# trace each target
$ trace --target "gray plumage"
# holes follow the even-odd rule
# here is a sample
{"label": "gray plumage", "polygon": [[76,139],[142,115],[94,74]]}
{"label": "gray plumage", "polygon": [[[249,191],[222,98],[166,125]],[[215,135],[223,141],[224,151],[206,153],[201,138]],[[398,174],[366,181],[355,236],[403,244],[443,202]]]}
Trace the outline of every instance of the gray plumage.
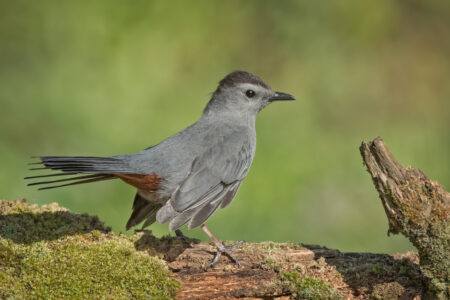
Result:
{"label": "gray plumage", "polygon": [[[161,223],[169,222],[169,230],[175,230],[188,223],[189,229],[202,225],[219,207],[225,207],[231,203],[248,172],[255,154],[256,146],[255,120],[259,111],[271,102],[277,100],[293,100],[293,96],[274,91],[258,77],[244,71],[235,71],[223,79],[197,122],[156,145],[137,153],[107,157],[71,157],[45,156],[39,157],[41,163],[45,168],[63,172],[53,176],[65,175],[76,176],[62,179],[50,180],[31,184],[52,184],[69,181],[60,185],[43,187],[49,188],[102,180],[121,178],[127,182],[122,176],[129,174],[137,176],[155,175],[160,181],[154,181],[157,187],[153,189],[142,188],[143,185],[137,185],[138,191],[133,204],[133,212],[127,224],[127,230],[145,220],[144,227],[152,224],[155,220]],[[50,175],[28,177],[31,178],[45,177]]]}

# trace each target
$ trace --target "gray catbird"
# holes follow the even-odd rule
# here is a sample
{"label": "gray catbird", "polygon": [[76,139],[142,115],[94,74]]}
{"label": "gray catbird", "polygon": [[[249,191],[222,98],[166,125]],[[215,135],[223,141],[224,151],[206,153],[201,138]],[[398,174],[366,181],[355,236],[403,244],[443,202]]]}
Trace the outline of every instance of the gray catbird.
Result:
{"label": "gray catbird", "polygon": [[67,178],[30,183],[29,185],[46,185],[39,190],[119,178],[125,182],[137,188],[137,193],[134,199],[131,216],[126,225],[127,230],[144,221],[143,228],[157,221],[161,223],[169,222],[169,230],[174,231],[181,237],[179,228],[188,223],[189,229],[200,226],[216,245],[218,251],[210,266],[217,262],[222,253],[226,253],[239,265],[238,261],[232,254],[232,250],[243,242],[227,247],[216,238],[204,224],[219,206],[223,208],[230,204],[247,173],[254,157],[256,146],[255,120],[259,111],[273,101],[284,100],[296,100],[292,95],[275,91],[259,78],[247,72],[241,71],[234,71],[221,80],[218,87],[204,110],[200,119],[192,125],[156,145],[134,154],[119,155],[110,157],[44,156],[37,157],[44,167],[33,168],[30,170],[49,169],[63,171],[55,174],[25,177],[28,179],[66,175],[71,175]]}

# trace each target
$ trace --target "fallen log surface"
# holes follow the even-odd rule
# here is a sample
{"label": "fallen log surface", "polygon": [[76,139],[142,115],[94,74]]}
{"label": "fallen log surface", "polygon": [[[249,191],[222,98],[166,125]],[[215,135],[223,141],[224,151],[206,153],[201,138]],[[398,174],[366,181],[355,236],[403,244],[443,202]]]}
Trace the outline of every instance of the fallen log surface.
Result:
{"label": "fallen log surface", "polygon": [[235,299],[239,298],[322,299],[411,299],[421,297],[423,288],[417,253],[411,252],[400,254],[345,253],[320,246],[270,242],[246,243],[234,252],[243,265],[239,268],[225,255],[214,268],[206,269],[214,254],[215,247],[208,243],[194,243],[172,237],[157,238],[148,231],[140,231],[131,236],[113,233],[95,216],[73,213],[55,203],[39,207],[24,200],[11,201],[0,201],[0,298],[33,298],[58,299],[64,298],[89,299],[107,298],[112,299],[163,299],[175,297],[179,299]]}
{"label": "fallen log surface", "polygon": [[206,268],[214,255],[215,247],[208,243],[198,243],[168,236],[157,239],[149,230],[138,231],[132,236],[113,233],[95,216],[73,213],[55,203],[39,207],[24,200],[0,201],[0,298],[37,298],[58,299],[62,298],[91,299],[95,298],[146,299],[150,298],[207,299],[273,299],[425,299],[448,298],[449,246],[449,195],[442,186],[432,181],[421,171],[410,167],[405,168],[397,162],[381,139],[377,138],[373,142],[361,144],[361,154],[377,189],[388,217],[390,233],[403,233],[420,251],[397,254],[345,253],[317,245],[265,242],[244,244],[234,252],[243,266],[238,268],[228,257],[222,256],[215,268]]}
{"label": "fallen log surface", "polygon": [[245,244],[235,252],[242,265],[239,269],[232,261],[225,257],[213,269],[205,269],[213,255],[214,249],[212,245],[204,243],[189,246],[176,258],[168,263],[170,269],[174,272],[174,276],[182,282],[182,288],[176,296],[181,299],[209,299],[222,298],[227,299],[240,298],[261,299],[274,298],[289,299],[293,297],[299,299],[410,299],[419,299],[423,289],[418,263],[417,253],[411,252],[393,255],[364,253],[343,253],[339,251],[315,245],[304,245],[265,242]]}

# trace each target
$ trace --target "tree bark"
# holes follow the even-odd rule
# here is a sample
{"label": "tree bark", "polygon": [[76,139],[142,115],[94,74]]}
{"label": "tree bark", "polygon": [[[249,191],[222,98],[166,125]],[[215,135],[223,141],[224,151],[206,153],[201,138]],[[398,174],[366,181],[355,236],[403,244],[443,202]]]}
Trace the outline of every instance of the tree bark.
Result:
{"label": "tree bark", "polygon": [[365,164],[373,180],[374,185],[378,191],[389,222],[389,233],[397,234],[402,232],[418,250],[420,261],[421,270],[426,280],[427,286],[427,292],[426,297],[432,299],[438,298],[443,299],[450,299],[449,285],[450,271],[450,226],[449,222],[450,202],[450,194],[438,183],[429,179],[423,171],[410,167],[406,168],[399,164],[381,138],[378,137],[370,143],[363,142],[360,149]]}

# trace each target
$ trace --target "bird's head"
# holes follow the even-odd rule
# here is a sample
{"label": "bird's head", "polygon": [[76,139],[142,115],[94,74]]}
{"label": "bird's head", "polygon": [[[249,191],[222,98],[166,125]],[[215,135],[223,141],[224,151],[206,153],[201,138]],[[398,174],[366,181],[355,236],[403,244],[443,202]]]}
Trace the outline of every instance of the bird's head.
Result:
{"label": "bird's head", "polygon": [[256,76],[244,71],[234,71],[221,80],[216,90],[213,94],[212,98],[205,109],[205,113],[217,113],[226,112],[252,114],[256,115],[259,111],[272,102],[283,100],[295,100],[294,96],[284,93],[275,91],[268,85],[266,83]]}

